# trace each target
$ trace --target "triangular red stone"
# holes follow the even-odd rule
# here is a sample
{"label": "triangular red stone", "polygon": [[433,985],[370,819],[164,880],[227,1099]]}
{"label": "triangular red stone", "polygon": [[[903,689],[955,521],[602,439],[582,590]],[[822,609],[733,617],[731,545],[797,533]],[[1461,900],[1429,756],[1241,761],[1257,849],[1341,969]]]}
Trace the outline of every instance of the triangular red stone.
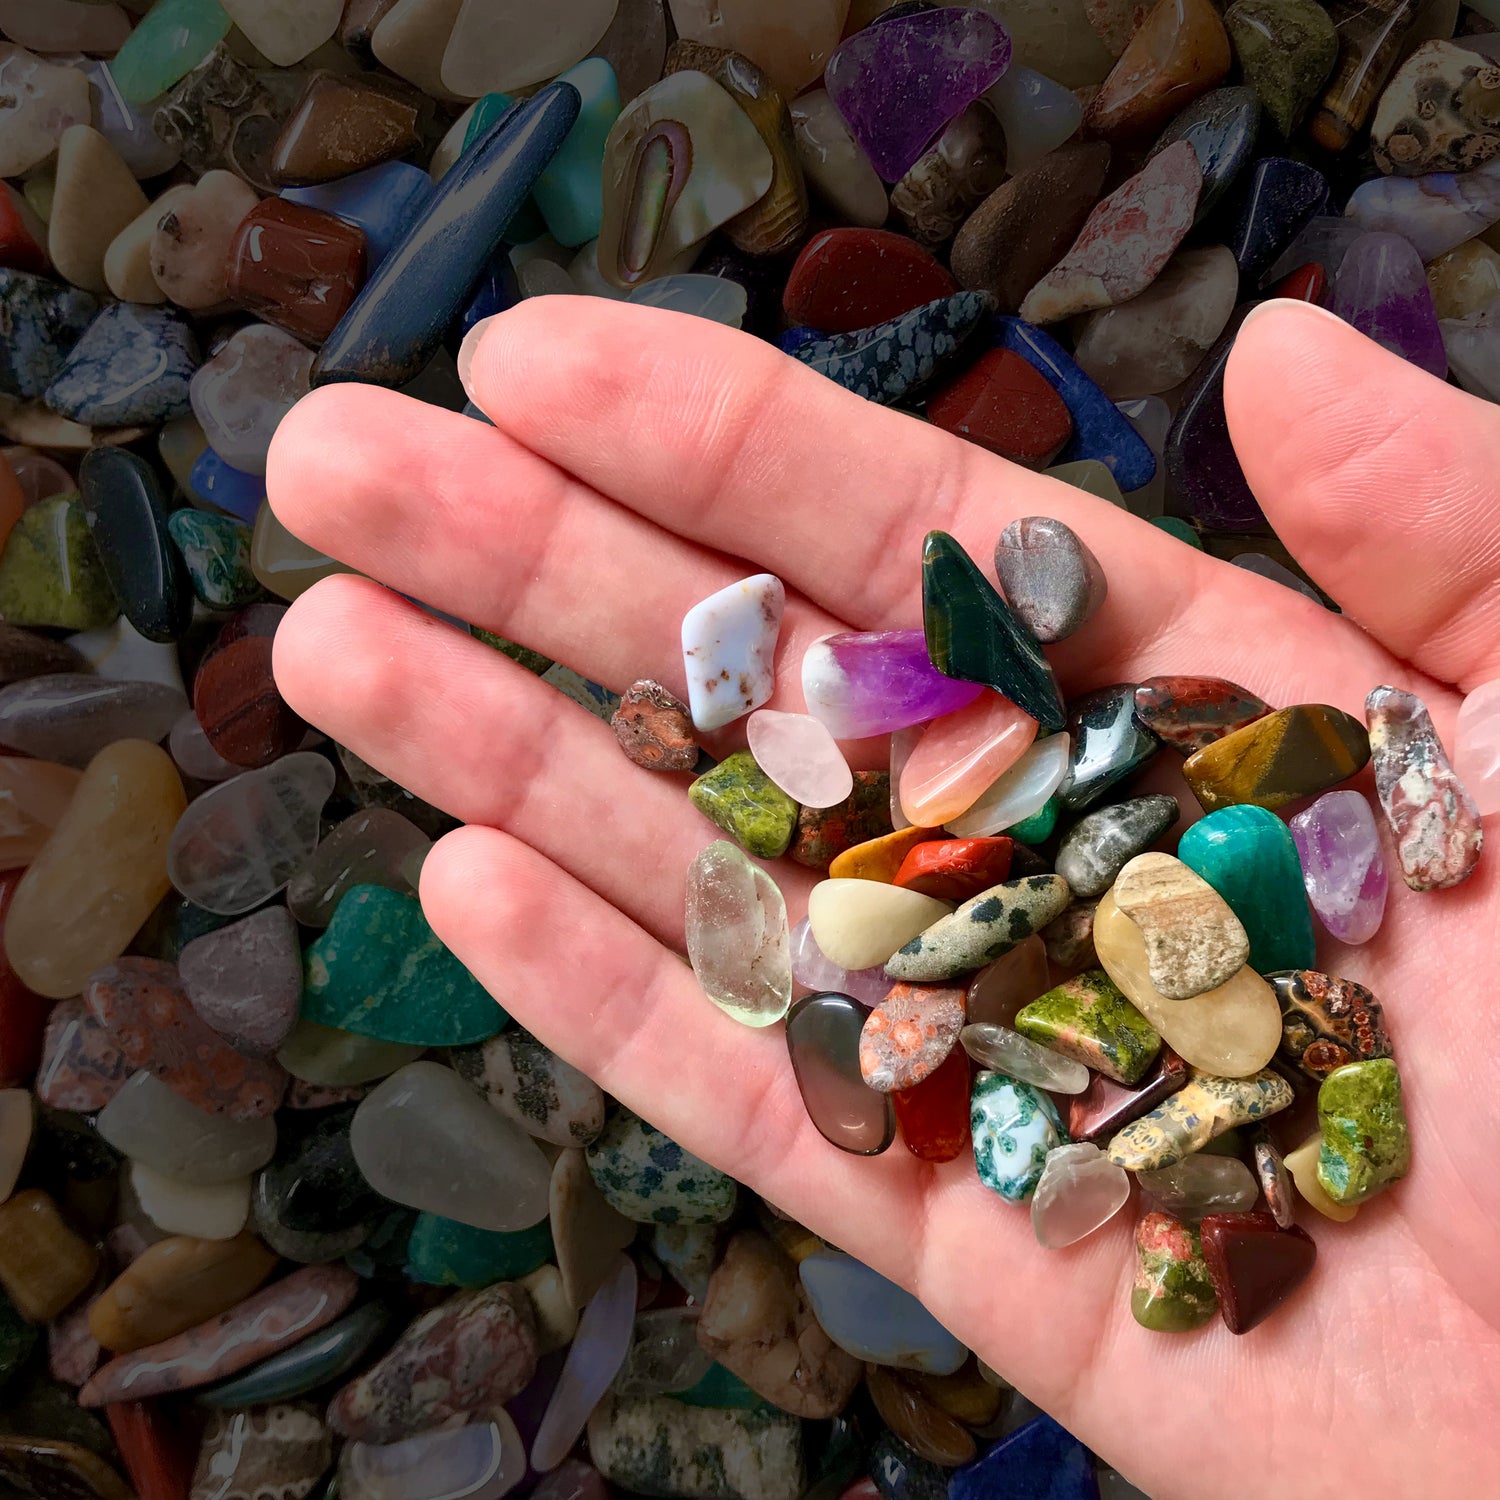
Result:
{"label": "triangular red stone", "polygon": [[1316,1258],[1316,1242],[1300,1227],[1281,1229],[1269,1212],[1206,1215],[1201,1223],[1202,1250],[1225,1323],[1234,1334],[1246,1333],[1269,1316],[1310,1273]]}

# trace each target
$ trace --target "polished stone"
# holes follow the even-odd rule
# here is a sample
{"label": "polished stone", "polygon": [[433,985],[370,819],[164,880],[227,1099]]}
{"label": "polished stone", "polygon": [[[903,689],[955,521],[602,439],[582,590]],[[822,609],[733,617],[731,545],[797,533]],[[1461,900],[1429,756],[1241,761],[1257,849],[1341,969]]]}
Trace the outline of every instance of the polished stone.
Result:
{"label": "polished stone", "polygon": [[1282,1230],[1270,1213],[1209,1215],[1201,1226],[1203,1254],[1225,1324],[1234,1334],[1246,1333],[1272,1314],[1310,1274],[1316,1257],[1316,1245],[1306,1231],[1296,1226]]}
{"label": "polished stone", "polygon": [[774,659],[785,603],[785,588],[775,576],[765,572],[738,581],[696,603],[684,616],[681,629],[683,658],[694,725],[701,731],[719,729],[768,701],[775,689]]}
{"label": "polished stone", "polygon": [[1389,1057],[1392,1049],[1385,1025],[1382,1005],[1368,988],[1354,981],[1307,968],[1271,976],[1282,1016],[1281,1056],[1304,1075],[1320,1083],[1332,1071],[1357,1062]]}
{"label": "polished stone", "polygon": [[976,971],[1001,956],[1057,916],[1070,900],[1066,882],[1054,875],[1038,875],[1009,880],[969,900],[952,913],[938,918],[888,958],[885,971],[894,979],[906,982],[940,981]]}
{"label": "polished stone", "polygon": [[1104,972],[1095,969],[1064,982],[1024,1006],[1015,1017],[1015,1030],[1032,1041],[1046,1046],[1128,1087],[1138,1084],[1149,1071],[1161,1047],[1161,1037]]}
{"label": "polished stone", "polygon": [[1321,92],[1337,59],[1340,39],[1327,11],[1312,0],[1238,0],[1225,11],[1224,22],[1247,83],[1255,90],[1275,126],[1284,137],[1290,137]]}
{"label": "polished stone", "polygon": [[62,369],[45,392],[49,409],[76,422],[116,427],[156,423],[185,414],[190,409],[189,382],[199,363],[198,345],[190,325],[180,315],[168,309],[113,302],[101,312],[70,351]]}
{"label": "polished stone", "polygon": [[1187,1085],[1146,1114],[1128,1124],[1111,1139],[1107,1147],[1110,1160],[1133,1171],[1167,1168],[1207,1146],[1214,1138],[1237,1126],[1258,1121],[1289,1107],[1294,1099],[1291,1087],[1275,1072],[1264,1070],[1250,1077],[1224,1078],[1196,1072]]}
{"label": "polished stone", "polygon": [[792,996],[792,970],[786,905],[774,880],[734,845],[718,839],[695,856],[687,877],[685,941],[695,976],[710,1000],[732,1018],[752,1027],[770,1026],[785,1017]]}
{"label": "polished stone", "polygon": [[1443,380],[1448,374],[1448,360],[1423,263],[1415,248],[1397,233],[1374,233],[1362,236],[1349,247],[1335,278],[1333,311],[1379,345]]}
{"label": "polished stone", "polygon": [[1106,806],[1084,816],[1064,834],[1055,858],[1056,871],[1067,881],[1074,898],[1087,900],[1102,896],[1129,861],[1150,848],[1176,824],[1180,811],[1175,797],[1154,794]]}
{"label": "polished stone", "polygon": [[802,659],[802,689],[809,712],[824,722],[837,740],[864,738],[914,726],[950,713],[975,700],[983,689],[976,683],[957,681],[943,675],[932,663],[922,631],[904,630],[866,633],[845,632],[823,637],[810,644]]}
{"label": "polished stone", "polygon": [[1213,1316],[1217,1306],[1216,1292],[1205,1262],[1199,1230],[1159,1211],[1150,1211],[1138,1222],[1135,1237],[1137,1264],[1131,1294],[1131,1314],[1144,1328],[1161,1332],[1186,1332],[1201,1326]]}
{"label": "polished stone", "polygon": [[1249,691],[1221,679],[1204,677],[1160,676],[1146,679],[1136,687],[1134,707],[1135,718],[1167,745],[1187,755],[1269,714],[1269,705]]}
{"label": "polished stone", "polygon": [[364,275],[365,244],[363,231],[328,213],[281,199],[269,199],[253,208],[240,223],[228,254],[227,297],[302,341],[315,345],[327,338],[354,300]]}
{"label": "polished stone", "polygon": [[1040,1182],[1047,1154],[1062,1142],[1062,1130],[1055,1105],[1046,1093],[1001,1073],[983,1071],[975,1077],[971,1099],[971,1126],[976,1168],[981,1182],[1011,1203],[1027,1202]]}
{"label": "polished stone", "polygon": [[1095,690],[1069,703],[1067,725],[1073,749],[1068,774],[1058,792],[1065,806],[1078,812],[1099,801],[1111,788],[1149,762],[1161,746],[1157,736],[1138,721],[1134,713],[1136,684],[1120,684]]}
{"label": "polished stone", "polygon": [[1278,710],[1219,739],[1190,756],[1184,767],[1185,778],[1206,811],[1229,805],[1248,803],[1274,810],[1297,798],[1316,795],[1352,777],[1370,760],[1370,746],[1364,725],[1340,709],[1311,703]]}

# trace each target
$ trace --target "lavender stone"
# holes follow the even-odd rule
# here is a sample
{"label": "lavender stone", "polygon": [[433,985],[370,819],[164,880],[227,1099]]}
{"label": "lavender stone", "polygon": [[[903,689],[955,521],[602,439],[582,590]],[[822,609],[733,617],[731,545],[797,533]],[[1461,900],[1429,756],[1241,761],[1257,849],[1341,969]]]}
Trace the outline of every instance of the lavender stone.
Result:
{"label": "lavender stone", "polygon": [[1373,233],[1362,236],[1348,249],[1335,279],[1334,312],[1385,348],[1443,380],[1448,376],[1448,361],[1425,269],[1417,252],[1408,241],[1392,233]]}
{"label": "lavender stone", "polygon": [[1465,174],[1435,173],[1415,178],[1379,177],[1361,184],[1349,197],[1344,216],[1369,232],[1384,231],[1400,235],[1413,245],[1425,264],[1478,235],[1500,220],[1500,160]]}
{"label": "lavender stone", "polygon": [[845,970],[824,954],[813,937],[808,919],[804,917],[792,931],[790,937],[793,977],[799,985],[812,992],[831,992],[847,996],[868,1007],[877,1006],[886,998],[893,984],[885,973],[883,964],[863,970]]}
{"label": "lavender stone", "polygon": [[945,677],[931,663],[922,629],[884,632],[832,634],[813,643],[803,658],[803,692],[809,712],[822,721],[838,740],[856,739],[890,732],[935,719],[965,706],[980,695],[981,685]]}
{"label": "lavender stone", "polygon": [[1374,814],[1363,794],[1347,789],[1329,792],[1289,822],[1302,866],[1308,899],[1327,931],[1339,941],[1359,945],[1371,939],[1382,924],[1387,892],[1387,878]]}

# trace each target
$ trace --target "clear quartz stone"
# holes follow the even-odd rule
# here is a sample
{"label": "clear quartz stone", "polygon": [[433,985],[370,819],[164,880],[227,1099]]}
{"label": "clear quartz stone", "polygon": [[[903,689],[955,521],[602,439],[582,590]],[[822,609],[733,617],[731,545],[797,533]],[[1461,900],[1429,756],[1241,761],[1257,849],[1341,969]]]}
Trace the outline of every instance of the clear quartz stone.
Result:
{"label": "clear quartz stone", "polygon": [[1113,1163],[1092,1143],[1061,1144],[1048,1152],[1031,1203],[1032,1225],[1039,1243],[1048,1248],[1065,1248],[1096,1231],[1122,1208],[1130,1197],[1129,1174]]}
{"label": "clear quartz stone", "polygon": [[960,1034],[960,1040],[967,1054],[982,1066],[1050,1091],[1069,1095],[1082,1093],[1088,1086],[1091,1074],[1085,1065],[1033,1042],[1007,1027],[987,1022],[967,1024]]}
{"label": "clear quartz stone", "polygon": [[1140,1186],[1158,1202],[1164,1211],[1179,1219],[1200,1219],[1207,1214],[1245,1212],[1253,1208],[1259,1194],[1259,1184],[1249,1167],[1238,1158],[1197,1153],[1164,1168],[1136,1173]]}
{"label": "clear quartz stone", "polygon": [[792,966],[785,902],[774,880],[732,843],[719,839],[700,852],[689,868],[686,899],[686,945],[694,973],[709,998],[730,1016],[750,1026],[768,1026],[783,1018],[791,1000]]}
{"label": "clear quartz stone", "polygon": [[635,1398],[674,1394],[692,1388],[706,1375],[714,1360],[698,1344],[697,1327],[701,1311],[697,1306],[654,1310],[636,1314],[631,1345],[611,1388],[617,1397]]}

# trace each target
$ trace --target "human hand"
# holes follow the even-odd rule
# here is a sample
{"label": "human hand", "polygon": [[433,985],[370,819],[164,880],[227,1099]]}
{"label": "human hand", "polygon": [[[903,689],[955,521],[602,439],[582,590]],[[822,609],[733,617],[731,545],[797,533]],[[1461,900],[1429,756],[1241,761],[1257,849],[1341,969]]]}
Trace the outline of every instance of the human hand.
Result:
{"label": "human hand", "polygon": [[[382,390],[336,385],[306,398],[277,432],[267,481],[276,515],[302,539],[367,575],[330,577],[296,602],[276,638],[276,676],[291,706],[391,777],[470,824],[437,844],[422,870],[422,902],[438,934],[530,1031],[676,1140],[908,1289],[987,1362],[1154,1497],[1482,1494],[1500,1485],[1500,1283],[1494,1274],[1500,1207],[1494,1152],[1500,1124],[1492,1057],[1500,993],[1489,977],[1500,941],[1500,875],[1490,859],[1458,890],[1415,896],[1396,883],[1383,929],[1362,949],[1320,942],[1319,967],[1366,983],[1385,1003],[1415,1144],[1411,1175],[1344,1226],[1301,1212],[1320,1247],[1315,1276],[1275,1318],[1242,1340],[1218,1325],[1176,1339],[1149,1334],[1131,1319],[1128,1215],[1062,1253],[1037,1245],[1028,1219],[980,1185],[969,1158],[936,1167],[895,1148],[877,1159],[848,1157],[823,1140],[805,1115],[780,1034],[741,1027],[707,1001],[682,961],[684,876],[714,832],[686,800],[686,778],[643,773],[621,754],[609,728],[488,647],[424,613],[381,584],[539,649],[617,690],[647,675],[683,692],[679,624],[689,606],[748,572],[773,571],[788,588],[773,707],[799,711],[802,652],[825,632],[918,626],[922,537],[940,527],[983,560],[1010,519],[1048,513],[1074,527],[1105,565],[1110,596],[1092,623],[1050,653],[1066,694],[1164,672],[1225,676],[1278,705],[1326,701],[1361,716],[1366,691],[1386,682],[1420,693],[1449,746],[1462,693],[1500,674],[1500,410],[1434,380],[1312,307],[1280,303],[1247,321],[1230,365],[1226,406],[1246,474],[1282,539],[1345,615],[1192,549],[1122,511],[904,416],[867,404],[759,342],[699,320],[595,300],[527,301],[493,322],[474,350],[468,386],[495,429]],[[786,862],[775,870],[795,922],[816,876]]]}

